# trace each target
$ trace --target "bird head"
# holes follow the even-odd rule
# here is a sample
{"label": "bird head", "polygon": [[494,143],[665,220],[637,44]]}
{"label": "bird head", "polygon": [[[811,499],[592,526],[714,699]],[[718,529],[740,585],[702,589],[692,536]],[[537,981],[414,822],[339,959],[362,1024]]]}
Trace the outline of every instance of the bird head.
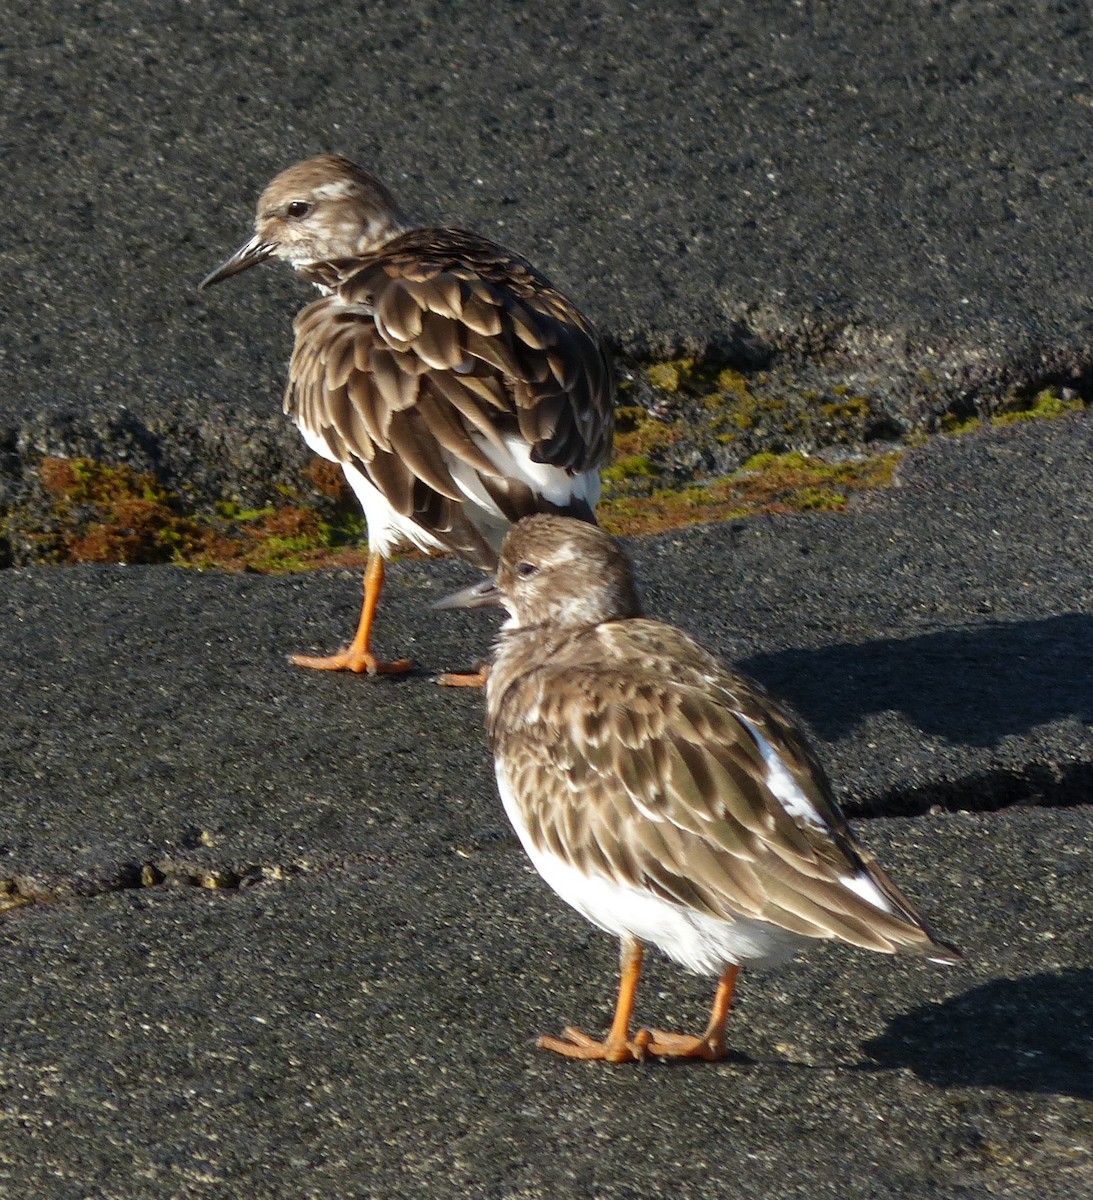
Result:
{"label": "bird head", "polygon": [[280,258],[305,274],[319,264],[362,257],[375,250],[409,226],[392,196],[380,181],[349,160],[337,155],[322,155],[295,164],[278,174],[263,191],[258,203],[254,235],[199,284],[204,289],[270,258]]}
{"label": "bird head", "polygon": [[496,578],[462,590],[437,603],[436,608],[503,606],[511,616],[505,628],[518,629],[547,625],[561,629],[575,629],[642,615],[631,564],[617,544],[595,525],[565,517],[539,514],[522,519],[508,534],[502,546]]}

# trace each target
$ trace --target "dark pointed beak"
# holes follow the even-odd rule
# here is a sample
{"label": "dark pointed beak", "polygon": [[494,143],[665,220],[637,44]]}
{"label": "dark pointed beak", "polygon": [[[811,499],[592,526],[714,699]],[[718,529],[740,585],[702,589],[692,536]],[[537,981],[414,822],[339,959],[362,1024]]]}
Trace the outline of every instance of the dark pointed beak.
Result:
{"label": "dark pointed beak", "polygon": [[465,609],[487,607],[502,607],[501,593],[494,578],[490,578],[450,594],[431,605],[433,609],[440,610],[461,608]]}
{"label": "dark pointed beak", "polygon": [[274,244],[260,242],[257,233],[229,258],[200,282],[199,289],[203,290],[210,286],[228,278],[264,261],[272,255],[275,248]]}

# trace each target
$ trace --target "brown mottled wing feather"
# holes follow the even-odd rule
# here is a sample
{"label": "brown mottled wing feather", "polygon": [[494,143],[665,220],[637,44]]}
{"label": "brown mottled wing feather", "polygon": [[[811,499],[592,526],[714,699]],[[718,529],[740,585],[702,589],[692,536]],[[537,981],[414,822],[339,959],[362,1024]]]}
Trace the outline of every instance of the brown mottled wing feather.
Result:
{"label": "brown mottled wing feather", "polygon": [[[551,508],[524,483],[510,478],[491,461],[490,450],[504,453],[504,439],[521,439],[530,446],[532,459],[576,474],[599,467],[609,455],[613,433],[612,370],[597,333],[579,311],[522,259],[471,233],[441,229],[412,231],[394,239],[364,264],[332,264],[334,293],[308,306],[299,315],[284,409],[298,425],[326,446],[332,459],[356,464],[403,514],[425,526],[453,550],[489,569],[496,555],[461,510],[465,498],[451,474],[459,465],[471,469],[509,521]],[[575,506],[570,515],[592,516]]]}
{"label": "brown mottled wing feather", "polygon": [[[806,936],[842,939],[865,948],[943,956],[912,904],[853,840],[824,774],[793,721],[755,683],[731,673],[677,629],[647,621],[625,621],[602,626],[574,640],[545,666],[519,676],[491,709],[491,739],[509,765],[509,783],[538,845],[580,869],[607,874],[713,916],[759,918]],[[767,785],[768,768],[749,722],[774,746],[822,822],[816,824],[791,817]],[[893,905],[895,913],[884,913],[838,881],[865,870]]]}

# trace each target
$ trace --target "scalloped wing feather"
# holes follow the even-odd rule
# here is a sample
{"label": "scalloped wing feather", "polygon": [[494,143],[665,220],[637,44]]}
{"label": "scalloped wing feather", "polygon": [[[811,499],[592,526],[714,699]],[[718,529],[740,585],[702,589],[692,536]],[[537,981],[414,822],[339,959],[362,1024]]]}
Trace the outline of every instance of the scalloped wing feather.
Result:
{"label": "scalloped wing feather", "polygon": [[[506,666],[504,647],[491,679],[490,732],[496,755],[503,756],[516,800],[535,844],[581,871],[607,871],[615,879],[721,919],[757,918],[812,938],[838,938],[869,949],[932,955],[939,951],[912,904],[855,843],[820,767],[791,718],[756,685],[733,673],[677,629],[645,620],[629,620],[600,626],[570,640],[545,663]],[[794,818],[769,785],[769,767],[751,726],[765,730],[813,808],[818,820]],[[892,912],[871,904],[844,882],[864,872],[892,903]]]}
{"label": "scalloped wing feather", "polygon": [[[598,468],[609,455],[613,433],[613,391],[610,365],[599,339],[585,318],[523,260],[472,234],[442,229],[412,231],[396,238],[365,262],[338,264],[333,294],[311,303],[299,313],[284,406],[310,443],[336,461],[353,463],[405,516],[407,508],[450,549],[466,554],[467,535],[445,536],[464,525],[451,510],[477,488],[509,521],[552,507],[539,496],[531,480],[513,479],[501,468],[517,439],[528,444],[531,460],[577,475]],[[472,560],[489,566],[496,554],[478,548]],[[399,458],[411,475],[411,480],[384,456]],[[587,505],[575,499],[573,514],[587,515]]]}

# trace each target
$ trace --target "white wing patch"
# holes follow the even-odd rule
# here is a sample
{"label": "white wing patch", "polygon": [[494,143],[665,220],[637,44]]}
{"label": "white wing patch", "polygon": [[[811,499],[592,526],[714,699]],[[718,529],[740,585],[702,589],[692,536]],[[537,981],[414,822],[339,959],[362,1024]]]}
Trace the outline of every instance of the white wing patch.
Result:
{"label": "white wing patch", "polygon": [[795,819],[820,831],[828,832],[829,828],[822,816],[796,782],[784,764],[777,750],[760,732],[756,725],[740,712],[735,713],[750,732],[762,755],[767,768],[766,785],[788,814]]}
{"label": "white wing patch", "polygon": [[388,558],[402,545],[409,544],[426,553],[446,550],[444,544],[411,518],[399,514],[367,477],[350,463],[342,463],[342,468],[364,511],[370,550]]}
{"label": "white wing patch", "polygon": [[[768,772],[766,782],[768,787],[787,813],[796,820],[824,832],[829,832],[829,826],[793,778],[775,748],[743,714],[736,713],[752,735],[763,756]],[[899,915],[897,910],[866,871],[861,871],[839,877],[840,884],[883,912]]]}
{"label": "white wing patch", "polygon": [[884,912],[898,916],[902,915],[884,895],[875,882],[864,872],[859,872],[853,875],[839,877],[839,884],[854,892],[868,903]]}
{"label": "white wing patch", "polygon": [[530,446],[518,436],[509,435],[503,438],[508,454],[501,454],[495,445],[476,438],[482,451],[506,477],[519,480],[527,484],[533,492],[552,504],[563,507],[575,500],[587,503],[589,508],[594,510],[600,494],[600,478],[598,469],[574,475],[562,468],[532,461]]}

